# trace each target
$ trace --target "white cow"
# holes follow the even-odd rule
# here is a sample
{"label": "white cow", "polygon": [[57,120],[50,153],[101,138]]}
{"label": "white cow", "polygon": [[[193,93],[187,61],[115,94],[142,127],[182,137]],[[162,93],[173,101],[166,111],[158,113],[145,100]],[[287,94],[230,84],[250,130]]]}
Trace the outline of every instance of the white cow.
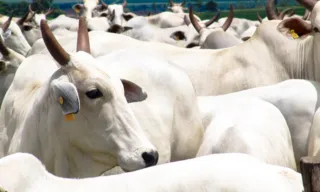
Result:
{"label": "white cow", "polygon": [[[17,153],[0,159],[0,186],[9,192],[11,191],[18,192],[54,192],[58,191],[63,192],[71,191],[84,192],[90,191],[101,192],[109,191],[118,192],[212,192],[221,191],[244,192],[299,192],[303,191],[302,179],[300,174],[288,168],[267,164],[249,155],[237,153],[221,154],[216,154],[157,166],[130,173],[112,176],[80,179],[70,179],[57,177],[49,173],[46,169],[36,157],[27,153]],[[159,178],[154,179],[155,176]]]}
{"label": "white cow", "polygon": [[140,87],[132,82],[104,72],[99,66],[97,61],[90,54],[89,40],[84,17],[80,17],[79,26],[78,40],[76,53],[69,54],[58,44],[45,21],[41,21],[41,29],[46,45],[56,62],[46,55],[36,55],[26,58],[17,71],[13,81],[4,99],[0,113],[0,156],[21,152],[29,152],[39,158],[50,172],[61,177],[86,177],[97,176],[109,169],[118,165],[125,171],[132,171],[157,164],[159,154],[154,146],[148,141],[127,102],[138,102],[146,99],[147,95]]}
{"label": "white cow", "polygon": [[[320,130],[316,125],[320,118],[314,115],[319,110],[320,102],[317,97],[320,93],[320,85],[318,82],[302,80],[287,80],[280,83],[263,87],[259,87],[242,91],[219,96],[210,97],[206,100],[211,100],[218,103],[224,101],[231,101],[243,97],[256,97],[272,104],[279,109],[285,118],[290,130],[296,163],[298,163],[301,157],[309,155],[313,156],[320,153],[320,145],[317,139],[311,139],[320,135]],[[308,153],[308,145],[312,145]],[[208,105],[208,110],[213,108]],[[207,106],[203,105],[201,106],[205,107]],[[205,109],[204,107],[199,109]],[[299,171],[299,163],[298,166]]]}
{"label": "white cow", "polygon": [[290,132],[286,121],[280,111],[273,105],[260,99],[253,97],[227,97],[219,96],[215,97],[209,96],[204,97],[198,97],[198,104],[202,115],[204,127],[206,129],[203,140],[198,152],[197,156],[202,156],[217,153],[245,153],[254,156],[267,163],[292,168],[290,169],[296,170],[296,162],[294,156]]}

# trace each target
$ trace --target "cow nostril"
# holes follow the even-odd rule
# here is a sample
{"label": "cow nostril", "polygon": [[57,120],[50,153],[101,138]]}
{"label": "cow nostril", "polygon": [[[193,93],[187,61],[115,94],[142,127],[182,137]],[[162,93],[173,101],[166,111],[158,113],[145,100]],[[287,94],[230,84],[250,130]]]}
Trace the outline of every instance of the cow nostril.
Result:
{"label": "cow nostril", "polygon": [[146,165],[146,167],[148,167],[156,165],[158,161],[159,155],[157,151],[154,152],[154,151],[150,152],[146,152],[142,153],[142,157]]}
{"label": "cow nostril", "polygon": [[316,26],[314,29],[315,32],[319,32],[319,30]]}

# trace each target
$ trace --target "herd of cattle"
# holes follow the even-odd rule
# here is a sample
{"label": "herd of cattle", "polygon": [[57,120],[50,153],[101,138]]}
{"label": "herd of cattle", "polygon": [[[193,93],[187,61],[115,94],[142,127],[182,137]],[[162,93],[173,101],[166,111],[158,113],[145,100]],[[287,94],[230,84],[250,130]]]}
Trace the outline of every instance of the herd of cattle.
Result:
{"label": "herd of cattle", "polygon": [[296,0],[306,9],[305,16],[295,15],[293,8],[278,12],[273,0],[268,0],[266,6],[266,18],[257,17],[257,21],[235,18],[231,4],[228,18],[219,18],[219,12],[211,20],[202,20],[192,12],[192,6],[186,14],[184,4],[170,1],[169,11],[147,16],[139,16],[131,12],[124,12],[126,0],[121,4],[108,4],[95,0],[86,0],[82,3],[72,6],[79,18],[73,18],[61,15],[51,20],[45,20],[52,9],[37,14],[30,5],[28,12],[21,18],[0,15],[0,50],[2,57],[0,61],[0,191],[17,192],[95,191],[136,192],[300,192],[304,190],[299,164],[300,157],[320,155],[320,49],[320,3],[316,0]]}

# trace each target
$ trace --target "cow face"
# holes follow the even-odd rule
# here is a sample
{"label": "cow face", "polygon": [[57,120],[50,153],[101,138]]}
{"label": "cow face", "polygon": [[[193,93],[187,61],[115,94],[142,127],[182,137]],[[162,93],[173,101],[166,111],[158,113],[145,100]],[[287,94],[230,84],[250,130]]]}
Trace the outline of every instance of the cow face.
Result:
{"label": "cow face", "polygon": [[[15,22],[11,22],[11,20],[5,17],[1,17],[0,19],[0,23],[3,25],[5,25],[5,23],[8,23],[8,27],[4,30],[3,29],[4,39],[4,43],[9,47],[20,54],[25,56],[27,53],[31,48],[31,47],[22,33],[19,27]],[[6,34],[9,33],[10,33],[10,35]],[[9,24],[8,22],[9,20]]]}
{"label": "cow face", "polygon": [[58,43],[55,39],[48,26],[43,22],[41,28],[45,43],[49,51],[53,57],[62,67],[52,76],[50,86],[50,91],[53,101],[60,112],[61,120],[65,126],[64,133],[68,138],[68,142],[87,156],[91,156],[94,160],[105,165],[100,174],[104,171],[118,165],[125,171],[131,171],[143,168],[157,164],[158,158],[158,154],[154,146],[148,141],[131,110],[128,103],[144,101],[148,96],[139,86],[130,81],[111,76],[103,70],[97,60],[90,55],[89,39],[87,30],[84,26],[85,20],[81,16],[79,27],[77,53],[69,55]]}

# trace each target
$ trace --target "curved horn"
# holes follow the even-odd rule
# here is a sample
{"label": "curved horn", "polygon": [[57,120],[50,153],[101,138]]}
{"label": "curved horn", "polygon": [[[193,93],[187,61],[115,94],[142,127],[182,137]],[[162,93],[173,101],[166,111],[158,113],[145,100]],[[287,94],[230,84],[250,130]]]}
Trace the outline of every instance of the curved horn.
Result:
{"label": "curved horn", "polygon": [[266,9],[266,14],[268,19],[270,20],[274,20],[278,19],[278,16],[274,10],[275,10],[274,7],[274,0],[267,0]]}
{"label": "curved horn", "polygon": [[213,17],[208,21],[204,23],[207,28],[209,26],[218,19],[220,15],[220,11],[218,11],[214,17]]}
{"label": "curved horn", "polygon": [[228,29],[232,22],[234,14],[234,8],[232,4],[230,4],[230,11],[228,17],[224,23],[221,27],[225,32],[227,29]]}
{"label": "curved horn", "polygon": [[115,10],[114,8],[110,17],[110,21],[113,21],[115,17]]}
{"label": "curved horn", "polygon": [[6,47],[4,43],[2,38],[0,38],[0,52],[4,57],[8,57],[10,53],[9,49]]}
{"label": "curved horn", "polygon": [[47,48],[51,55],[59,64],[63,66],[67,65],[70,60],[70,56],[62,47],[56,39],[50,29],[47,23],[44,19],[42,19],[40,25],[41,32],[42,34],[43,40]]}
{"label": "curved horn", "polygon": [[32,12],[30,13],[34,12],[32,9],[31,3],[28,7],[29,8],[29,12]]}
{"label": "curved horn", "polygon": [[13,16],[10,16],[6,22],[2,25],[2,28],[3,32],[7,31],[7,30],[9,27]]}
{"label": "curved horn", "polygon": [[278,17],[278,19],[279,19],[283,20],[286,14],[287,14],[294,9],[290,8],[288,8],[282,11],[281,12]]}
{"label": "curved horn", "polygon": [[184,6],[186,2],[186,0],[184,0],[181,4],[181,6]]}
{"label": "curved horn", "polygon": [[55,9],[54,8],[50,8],[46,13],[44,13],[46,16],[52,13]]}
{"label": "curved horn", "polygon": [[127,3],[127,0],[124,0],[123,4],[122,5],[123,8],[126,7]]}
{"label": "curved horn", "polygon": [[293,16],[296,12],[296,10],[297,9],[293,8],[292,12],[288,14],[289,17]]}
{"label": "curved horn", "polygon": [[107,8],[108,7],[108,3],[107,5],[103,0],[100,0],[101,4],[104,8]]}
{"label": "curved horn", "polygon": [[83,51],[89,53],[89,54],[91,53],[90,48],[89,37],[87,28],[87,24],[84,16],[81,16],[79,19],[78,35],[77,42],[77,52],[79,51]]}
{"label": "curved horn", "polygon": [[22,24],[23,26],[23,24],[27,19],[29,15],[29,11],[28,13],[26,13],[23,17],[19,19],[16,23],[21,26]]}
{"label": "curved horn", "polygon": [[258,12],[257,11],[256,15],[259,22],[262,23],[263,20]]}
{"label": "curved horn", "polygon": [[310,11],[312,11],[313,8],[317,2],[317,0],[298,0],[296,1]]}
{"label": "curved horn", "polygon": [[278,17],[280,14],[280,12],[278,8],[276,6],[275,11]]}
{"label": "curved horn", "polygon": [[189,17],[192,24],[198,33],[199,33],[202,28],[199,24],[195,17],[194,17],[193,13],[192,6],[190,6],[189,11]]}
{"label": "curved horn", "polygon": [[189,26],[191,22],[190,21],[187,15],[184,15],[184,21],[187,26]]}
{"label": "curved horn", "polygon": [[174,4],[172,0],[169,0],[170,6],[173,6]]}
{"label": "curved horn", "polygon": [[303,17],[302,18],[303,20],[307,20],[310,13],[311,12],[307,9],[305,9],[305,12]]}

